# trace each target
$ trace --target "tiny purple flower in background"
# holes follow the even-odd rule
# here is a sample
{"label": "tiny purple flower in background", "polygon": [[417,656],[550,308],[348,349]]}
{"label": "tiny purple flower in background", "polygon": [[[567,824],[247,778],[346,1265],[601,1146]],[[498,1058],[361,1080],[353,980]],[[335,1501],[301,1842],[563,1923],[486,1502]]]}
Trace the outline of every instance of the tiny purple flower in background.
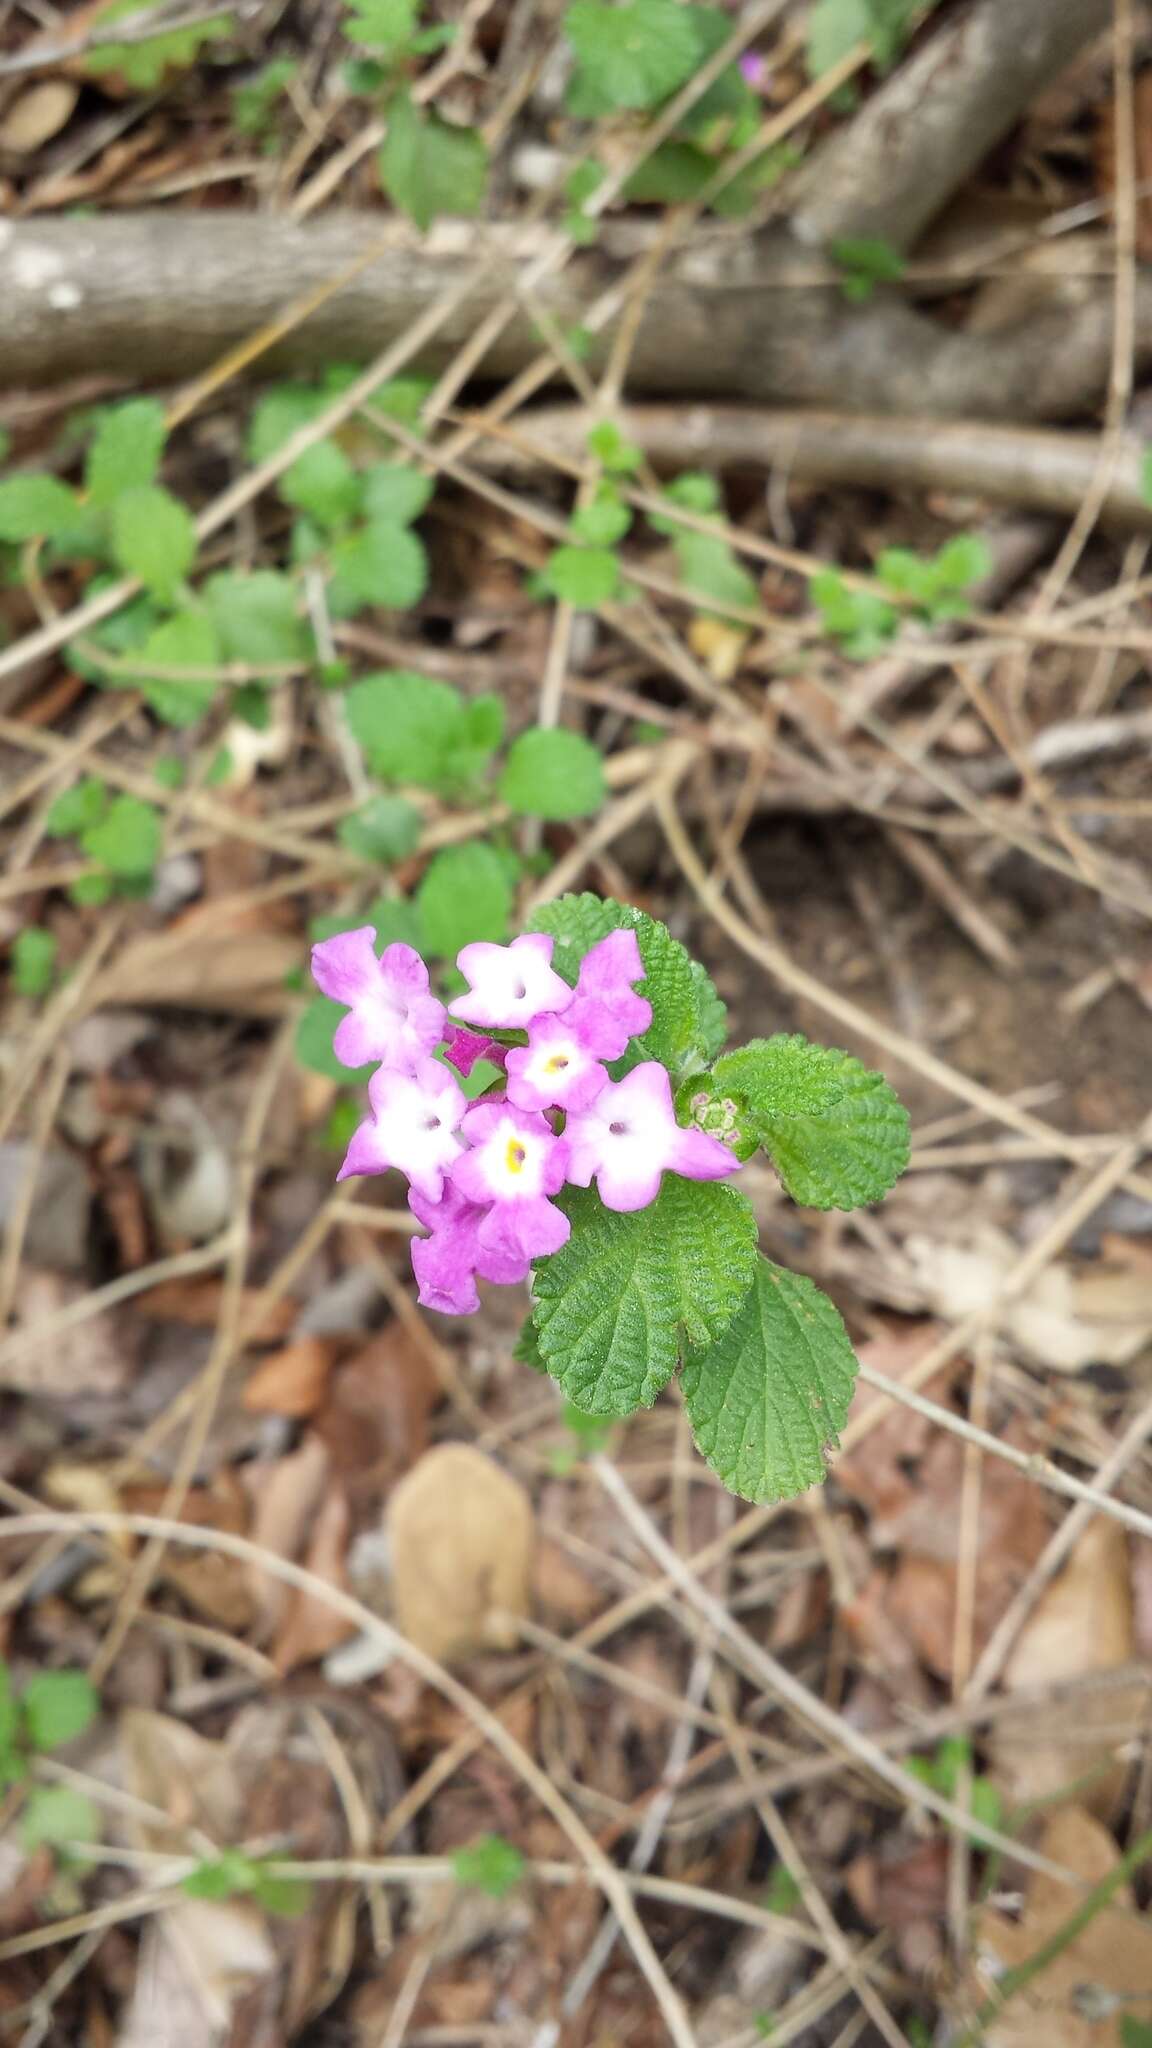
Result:
{"label": "tiny purple flower in background", "polygon": [[554,1106],[571,1112],[588,1106],[608,1079],[579,1028],[570,1026],[567,1015],[545,1016],[537,1018],[529,1028],[528,1047],[511,1049],[507,1055],[507,1092],[509,1101],[518,1107],[534,1111]]}
{"label": "tiny purple flower in background", "polygon": [[504,1062],[505,1049],[499,1042],[459,1027],[449,1027],[444,1046],[444,1056],[461,1075],[468,1077],[479,1060],[484,1058],[498,1065]]}
{"label": "tiny purple flower in background", "polygon": [[523,935],[507,946],[480,941],[465,946],[458,955],[457,965],[470,984],[470,993],[452,1003],[453,1012],[469,1024],[506,1029],[526,1027],[537,1015],[562,1011],[572,999],[572,990],[550,967],[554,941],[548,935]]}
{"label": "tiny purple flower in background", "polygon": [[354,1133],[337,1180],[397,1168],[407,1175],[414,1188],[431,1201],[440,1200],[445,1172],[462,1152],[457,1133],[468,1105],[456,1080],[441,1062],[422,1057],[411,1074],[381,1066],[371,1078],[368,1090],[372,1113]]}
{"label": "tiny purple flower in background", "polygon": [[635,931],[624,929],[613,931],[591,948],[582,961],[575,994],[565,1013],[567,1022],[577,1029],[589,1051],[600,1059],[611,1059],[622,1055],[631,1037],[646,1032],[652,1020],[651,1004],[633,991],[632,984],[644,978],[644,968]]}
{"label": "tiny purple flower in background", "polygon": [[410,1071],[418,1059],[435,1048],[443,1035],[446,1013],[443,1005],[430,993],[428,971],[418,952],[404,943],[394,943],[378,958],[374,950],[375,928],[361,927],[318,943],[312,949],[312,974],[322,993],[350,1007],[336,1031],[332,1047],[338,1060],[353,1069],[375,1060]]}
{"label": "tiny purple flower in background", "polygon": [[622,1212],[644,1209],[657,1197],[663,1172],[669,1169],[691,1179],[718,1179],[737,1170],[740,1161],[716,1137],[677,1125],[667,1071],[656,1061],[641,1063],[619,1083],[608,1082],[589,1108],[568,1120],[565,1136],[569,1147],[568,1178],[577,1185],[588,1186],[594,1177],[604,1206]]}
{"label": "tiny purple flower in background", "polygon": [[412,1241],[412,1257],[420,1304],[450,1314],[472,1314],[479,1306],[476,1277],[498,1284],[517,1284],[527,1279],[531,1260],[503,1249],[492,1249],[480,1243],[479,1229],[488,1212],[446,1181],[441,1200],[433,1204],[413,1189],[409,1198],[410,1209],[432,1235]]}
{"label": "tiny purple flower in background", "polygon": [[739,58],[739,70],[745,82],[755,90],[760,89],[766,80],[767,74],[766,59],[756,52],[746,52]]}
{"label": "tiny purple flower in background", "polygon": [[457,1159],[450,1174],[453,1187],[473,1202],[487,1207],[487,1214],[478,1227],[478,1242],[487,1250],[530,1258],[552,1253],[568,1240],[570,1222],[549,1199],[565,1182],[568,1154],[567,1140],[556,1137],[543,1114],[516,1108],[503,1100],[476,1104],[465,1116],[460,1129],[470,1148]]}

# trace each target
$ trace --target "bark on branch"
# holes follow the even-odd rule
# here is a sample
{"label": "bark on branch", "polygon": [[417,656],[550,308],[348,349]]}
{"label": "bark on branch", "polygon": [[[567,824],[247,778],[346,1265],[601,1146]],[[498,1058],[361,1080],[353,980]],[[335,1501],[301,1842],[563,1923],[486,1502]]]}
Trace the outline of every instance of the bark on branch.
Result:
{"label": "bark on branch", "polygon": [[[630,366],[629,388],[636,393],[694,393],[855,412],[1030,422],[1071,417],[1091,408],[1105,386],[1113,306],[1106,281],[1069,279],[1059,309],[1010,331],[976,335],[945,328],[898,301],[848,307],[838,289],[773,286],[782,264],[795,272],[795,243],[783,236],[737,253],[725,244],[724,270],[704,277],[691,256],[659,278],[646,304]],[[196,371],[381,241],[386,224],[376,215],[333,215],[301,227],[259,215],[177,216],[160,212],[0,224],[0,374],[10,388],[91,375],[169,383]],[[448,223],[417,244],[398,228],[378,259],[261,361],[269,370],[367,358],[408,327],[486,250],[483,280],[442,328],[428,367],[445,362],[495,305],[510,303],[526,245],[519,229],[478,231]],[[552,314],[564,323],[580,321],[609,276],[603,258],[589,251],[540,290]],[[541,343],[527,314],[518,311],[486,357],[482,376],[510,377],[538,352]],[[1137,288],[1138,366],[1152,359],[1152,276]]]}
{"label": "bark on branch", "polygon": [[978,0],[942,25],[811,159],[798,176],[792,226],[802,241],[824,245],[839,238],[878,238],[905,250],[1012,126],[1032,100],[1112,18],[1112,0]]}
{"label": "bark on branch", "polygon": [[[781,411],[746,406],[703,404],[679,407],[653,404],[626,406],[618,415],[621,428],[662,469],[699,467],[771,469],[797,481],[852,483],[888,489],[943,490],[1071,518],[1078,511],[1097,471],[1101,443],[1095,434],[1020,429],[978,422]],[[1128,530],[1152,532],[1152,508],[1143,492],[1145,442],[1133,436],[1121,450],[1109,479],[1101,520]],[[585,458],[587,445],[587,415],[577,406],[544,406],[520,413],[516,430],[538,448],[571,460]],[[517,475],[538,471],[542,463],[514,441],[485,440],[469,460],[491,473]]]}

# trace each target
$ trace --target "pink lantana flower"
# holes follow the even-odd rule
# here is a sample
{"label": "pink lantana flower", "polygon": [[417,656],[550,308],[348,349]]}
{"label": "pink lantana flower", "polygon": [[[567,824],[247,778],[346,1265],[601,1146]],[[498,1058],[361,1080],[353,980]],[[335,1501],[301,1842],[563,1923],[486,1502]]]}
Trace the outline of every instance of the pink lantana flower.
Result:
{"label": "pink lantana flower", "polygon": [[443,1004],[430,993],[428,969],[415,949],[397,941],[376,957],[374,927],[363,927],[327,938],[312,948],[312,974],[321,992],[350,1008],[334,1034],[333,1047],[337,1059],[352,1069],[376,1060],[411,1071],[420,1058],[434,1049],[443,1035],[446,1013]]}
{"label": "pink lantana flower", "polygon": [[575,1185],[588,1186],[594,1177],[602,1200],[607,1208],[624,1212],[646,1208],[658,1195],[663,1171],[670,1170],[692,1179],[719,1179],[737,1170],[740,1161],[717,1139],[701,1131],[682,1128],[676,1123],[669,1076],[659,1062],[644,1062],[618,1083],[608,1082],[587,1110],[569,1118],[564,1136],[569,1148],[567,1176]]}
{"label": "pink lantana flower", "polygon": [[531,934],[519,937],[507,946],[480,941],[464,946],[457,957],[457,965],[470,984],[470,993],[452,1003],[454,1013],[472,1025],[509,1029],[526,1027],[537,1015],[562,1011],[572,1000],[573,991],[550,966],[554,941],[549,935]]}
{"label": "pink lantana flower", "polygon": [[570,1221],[549,1199],[564,1183],[569,1152],[565,1139],[556,1137],[543,1114],[518,1109],[504,1100],[474,1105],[467,1113],[460,1128],[470,1147],[453,1164],[450,1182],[459,1193],[488,1210],[476,1233],[483,1250],[531,1259],[557,1250],[570,1237]]}
{"label": "pink lantana flower", "polygon": [[538,1017],[529,1027],[528,1047],[511,1049],[507,1054],[507,1094],[510,1102],[528,1111],[556,1107],[569,1111],[581,1110],[591,1103],[607,1081],[606,1071],[587,1044],[584,1032],[569,1025],[567,1015]]}
{"label": "pink lantana flower", "polygon": [[445,1173],[463,1152],[458,1132],[467,1109],[466,1097],[442,1062],[420,1057],[412,1073],[380,1066],[367,1085],[372,1114],[355,1130],[337,1180],[397,1168],[406,1174],[417,1192],[435,1203],[441,1199]]}
{"label": "pink lantana flower", "polygon": [[517,1284],[528,1278],[530,1259],[502,1247],[493,1248],[480,1242],[480,1227],[489,1213],[485,1207],[472,1202],[448,1181],[439,1204],[430,1202],[413,1190],[408,1203],[416,1218],[431,1232],[430,1237],[414,1239],[411,1249],[420,1305],[448,1314],[470,1314],[479,1308],[477,1276],[495,1284]]}
{"label": "pink lantana flower", "polygon": [[566,1021],[579,1032],[590,1052],[600,1059],[614,1059],[623,1053],[631,1037],[644,1033],[653,1020],[650,1002],[635,993],[632,984],[644,979],[644,966],[635,932],[629,928],[610,932],[584,955],[574,997],[565,1012]]}

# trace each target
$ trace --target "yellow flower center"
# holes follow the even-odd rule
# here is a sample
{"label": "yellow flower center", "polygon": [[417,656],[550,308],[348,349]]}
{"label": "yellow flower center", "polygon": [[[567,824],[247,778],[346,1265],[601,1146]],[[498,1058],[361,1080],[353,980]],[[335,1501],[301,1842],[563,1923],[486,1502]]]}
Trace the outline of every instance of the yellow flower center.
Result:
{"label": "yellow flower center", "polygon": [[524,1146],[518,1141],[514,1139],[508,1141],[506,1153],[506,1166],[509,1173],[517,1174],[521,1172],[526,1158],[526,1152]]}
{"label": "yellow flower center", "polygon": [[550,1074],[561,1072],[567,1069],[569,1062],[568,1056],[564,1054],[556,1054],[546,1061],[545,1071]]}

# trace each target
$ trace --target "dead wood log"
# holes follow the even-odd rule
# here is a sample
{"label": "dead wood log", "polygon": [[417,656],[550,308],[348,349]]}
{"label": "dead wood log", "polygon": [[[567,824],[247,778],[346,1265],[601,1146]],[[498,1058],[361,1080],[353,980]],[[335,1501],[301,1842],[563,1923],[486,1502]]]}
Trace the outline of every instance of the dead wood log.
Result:
{"label": "dead wood log", "polygon": [[[923,418],[878,417],[699,403],[685,406],[655,404],[624,407],[619,424],[659,468],[678,469],[705,466],[775,470],[787,480],[860,484],[878,488],[950,492],[1067,517],[1074,516],[1088,491],[1100,457],[1100,440],[1093,434],[1014,428],[980,421],[948,422]],[[570,460],[586,455],[587,419],[579,406],[544,406],[520,414],[515,431],[521,438],[483,440],[469,460],[493,474],[518,475],[540,469],[541,461],[525,444]],[[1146,444],[1134,436],[1125,442],[1113,467],[1101,513],[1102,521],[1127,530],[1152,532],[1152,510],[1141,488]]]}
{"label": "dead wood log", "polygon": [[838,130],[801,168],[794,186],[793,229],[804,242],[825,246],[839,238],[877,238],[906,250],[1041,91],[1112,18],[1112,0],[977,0],[944,22],[865,103],[850,124]]}
{"label": "dead wood log", "polygon": [[[518,228],[477,230],[447,223],[418,244],[380,215],[332,215],[306,225],[238,214],[209,217],[160,212],[0,224],[0,376],[10,389],[90,375],[166,383],[191,374],[380,243],[382,254],[261,361],[274,370],[366,359],[417,319],[485,249],[489,257],[475,288],[442,328],[427,367],[443,364],[494,306],[510,303],[526,240]],[[856,412],[1029,422],[1072,417],[1093,407],[1107,378],[1112,321],[1111,293],[1101,280],[1070,279],[1058,307],[1018,328],[980,335],[950,330],[895,299],[848,307],[837,288],[775,289],[773,270],[795,262],[795,243],[785,236],[740,249],[724,242],[720,267],[705,270],[692,254],[658,280],[645,307],[630,367],[630,388],[637,393],[701,394]],[[578,322],[610,276],[603,258],[586,251],[539,293],[561,322]],[[495,379],[516,374],[541,346],[528,316],[518,310],[484,361],[481,375]],[[1137,295],[1138,365],[1152,361],[1152,277],[1141,276]]]}

